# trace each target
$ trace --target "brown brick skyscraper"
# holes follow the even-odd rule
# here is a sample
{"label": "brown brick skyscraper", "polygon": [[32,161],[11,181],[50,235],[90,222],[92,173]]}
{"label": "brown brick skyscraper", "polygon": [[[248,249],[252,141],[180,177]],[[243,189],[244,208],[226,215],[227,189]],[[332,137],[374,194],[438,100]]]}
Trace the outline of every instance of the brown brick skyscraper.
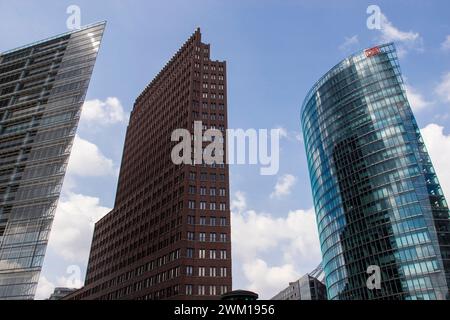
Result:
{"label": "brown brick skyscraper", "polygon": [[228,165],[174,165],[171,159],[171,150],[176,143],[171,141],[171,133],[180,127],[194,132],[194,121],[202,121],[205,128],[217,128],[225,134],[227,123],[226,76],[226,63],[210,60],[210,46],[201,42],[201,34],[198,28],[182,47],[136,100],[127,131],[114,209],[96,224],[92,244],[84,287],[67,298],[72,299],[211,299],[231,290],[231,256]]}

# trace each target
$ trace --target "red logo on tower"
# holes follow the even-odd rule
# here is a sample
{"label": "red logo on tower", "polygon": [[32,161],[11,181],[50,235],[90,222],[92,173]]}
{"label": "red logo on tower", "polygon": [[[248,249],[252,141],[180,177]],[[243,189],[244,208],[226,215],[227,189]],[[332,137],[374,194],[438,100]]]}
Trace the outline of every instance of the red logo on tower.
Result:
{"label": "red logo on tower", "polygon": [[376,55],[380,53],[380,48],[378,47],[372,47],[374,48],[366,49],[364,52],[366,56],[366,57],[370,57]]}

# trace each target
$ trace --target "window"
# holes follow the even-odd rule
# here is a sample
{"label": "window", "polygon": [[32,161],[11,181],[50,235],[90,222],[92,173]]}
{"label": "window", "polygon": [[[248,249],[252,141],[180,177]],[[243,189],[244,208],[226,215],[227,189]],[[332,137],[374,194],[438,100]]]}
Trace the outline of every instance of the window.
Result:
{"label": "window", "polygon": [[210,196],[216,196],[216,188],[210,188]]}
{"label": "window", "polygon": [[196,187],[194,186],[189,186],[189,194],[195,194],[196,192]]}
{"label": "window", "polygon": [[201,259],[205,259],[206,257],[206,250],[204,249],[200,249],[199,252],[199,258]]}
{"label": "window", "polygon": [[196,178],[196,173],[194,172],[190,172],[189,175],[189,179],[191,180],[195,180]]}
{"label": "window", "polygon": [[219,210],[221,211],[225,211],[226,209],[226,204],[224,203],[220,203]]}
{"label": "window", "polygon": [[216,295],[216,286],[210,286],[210,290],[209,294],[212,295]]}
{"label": "window", "polygon": [[227,286],[222,285],[220,288],[220,292],[222,295],[228,292],[228,290]]}
{"label": "window", "polygon": [[210,259],[216,259],[216,250],[212,249],[214,250],[210,250]]}
{"label": "window", "polygon": [[206,192],[206,187],[201,187],[200,190],[200,195],[206,195],[207,191]]}
{"label": "window", "polygon": [[201,218],[200,216],[200,223],[198,224],[202,225],[206,225],[206,217],[202,216]]}
{"label": "window", "polygon": [[188,204],[188,208],[191,209],[195,209],[195,201],[191,200],[189,200]]}
{"label": "window", "polygon": [[210,208],[208,209],[212,210],[216,210],[216,203],[212,202],[210,204]]}
{"label": "window", "polygon": [[192,276],[193,274],[193,267],[191,266],[187,266],[186,269],[186,275],[188,276]]}
{"label": "window", "polygon": [[199,267],[198,270],[198,276],[201,277],[205,277],[205,267]]}
{"label": "window", "polygon": [[200,233],[199,234],[199,241],[204,242],[206,241],[206,233],[202,232]]}
{"label": "window", "polygon": [[220,259],[224,259],[223,260],[227,259],[227,251],[225,250],[220,250]]}
{"label": "window", "polygon": [[216,271],[216,267],[210,267],[209,276],[212,277],[216,277],[217,275]]}
{"label": "window", "polygon": [[220,276],[222,277],[226,277],[227,275],[227,268],[225,267],[221,267],[220,270]]}
{"label": "window", "polygon": [[201,201],[200,204],[200,210],[206,210],[206,204],[208,204],[204,201]]}
{"label": "window", "polygon": [[223,233],[222,233],[220,237],[220,241],[222,242],[226,242],[227,240],[227,234]]}
{"label": "window", "polygon": [[194,225],[195,223],[195,216],[188,216],[187,219],[187,223],[191,225]]}
{"label": "window", "polygon": [[194,249],[192,248],[187,248],[186,255],[187,258],[193,258],[194,256]]}
{"label": "window", "polygon": [[226,196],[226,192],[225,188],[220,188],[219,191],[219,195],[222,196]]}
{"label": "window", "polygon": [[221,217],[220,220],[220,225],[222,226],[226,226],[227,224],[227,218],[225,217]]}
{"label": "window", "polygon": [[195,236],[194,232],[188,232],[187,235],[187,237],[189,241],[193,241],[195,240]]}
{"label": "window", "polygon": [[193,286],[188,284],[187,286],[186,284],[186,295],[192,295],[193,290]]}
{"label": "window", "polygon": [[210,225],[212,226],[216,226],[216,218],[215,217],[211,217],[210,220]]}
{"label": "window", "polygon": [[216,242],[217,236],[217,234],[215,233],[210,233],[210,242]]}
{"label": "window", "polygon": [[199,285],[198,288],[198,295],[205,295],[205,286],[203,285]]}

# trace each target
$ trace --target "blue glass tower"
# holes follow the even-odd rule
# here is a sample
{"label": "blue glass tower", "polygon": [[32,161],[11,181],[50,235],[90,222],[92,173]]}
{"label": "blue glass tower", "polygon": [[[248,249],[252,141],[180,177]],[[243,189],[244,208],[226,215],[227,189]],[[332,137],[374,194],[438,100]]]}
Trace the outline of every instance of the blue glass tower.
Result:
{"label": "blue glass tower", "polygon": [[[325,278],[329,299],[449,299],[450,245],[449,209],[407,98],[394,45],[387,44],[359,52],[343,60],[322,77],[311,89],[304,101],[301,112],[302,125],[322,253]],[[368,289],[368,266],[379,266],[381,273],[381,289]]]}

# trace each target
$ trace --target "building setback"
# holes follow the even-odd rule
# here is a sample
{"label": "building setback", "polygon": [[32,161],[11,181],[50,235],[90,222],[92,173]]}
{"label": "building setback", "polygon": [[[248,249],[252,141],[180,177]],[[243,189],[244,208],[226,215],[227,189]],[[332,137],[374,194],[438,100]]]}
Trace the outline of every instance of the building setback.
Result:
{"label": "building setback", "polygon": [[49,300],[60,300],[71,293],[75,292],[77,289],[62,287],[56,287],[53,292],[48,299]]}
{"label": "building setback", "polygon": [[272,300],[327,300],[327,293],[325,285],[323,282],[324,274],[321,262],[315,269],[294,282],[290,282],[288,287],[284,289],[272,298]]}
{"label": "building setback", "polygon": [[171,134],[175,129],[184,128],[194,133],[194,121],[203,121],[204,129],[213,127],[225,133],[227,124],[226,75],[226,63],[210,60],[210,46],[201,42],[201,34],[198,28],[136,100],[128,125],[114,209],[96,223],[84,287],[66,299],[219,299],[220,295],[231,290],[231,253],[228,166],[223,164],[209,165],[175,165],[171,159],[171,151],[176,142],[171,142]]}
{"label": "building setback", "polygon": [[327,300],[326,288],[324,284],[316,278],[308,274],[295,281],[289,283],[289,286],[281,291],[271,299],[274,300]]}
{"label": "building setback", "polygon": [[[304,138],[323,259],[326,285],[329,299],[448,299],[450,279],[450,244],[449,209],[407,98],[394,44],[386,44],[359,52],[345,59],[329,71],[315,84],[304,101],[301,113]],[[375,281],[377,267],[380,271],[380,282]]]}
{"label": "building setback", "polygon": [[0,299],[33,299],[36,289],[56,208],[80,114],[106,23],[102,22],[84,28],[9,51],[0,54]]}

